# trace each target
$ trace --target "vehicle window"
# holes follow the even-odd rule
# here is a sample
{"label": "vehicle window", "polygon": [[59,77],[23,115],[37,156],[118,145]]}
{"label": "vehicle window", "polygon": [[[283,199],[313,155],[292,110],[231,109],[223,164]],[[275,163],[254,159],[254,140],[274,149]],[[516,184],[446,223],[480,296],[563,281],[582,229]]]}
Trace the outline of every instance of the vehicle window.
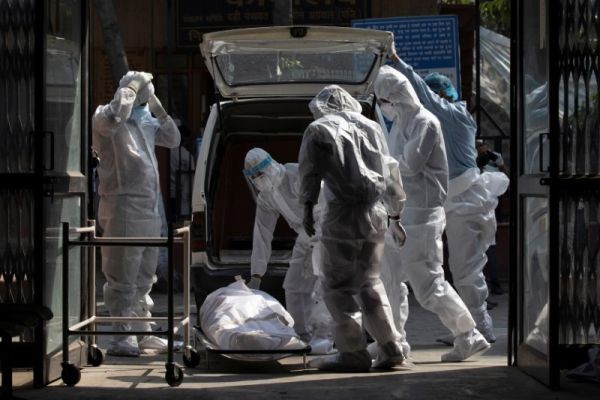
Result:
{"label": "vehicle window", "polygon": [[350,51],[325,54],[318,52],[310,53],[291,51],[275,51],[270,53],[252,54],[224,54],[216,57],[216,63],[220,73],[227,85],[232,86],[277,83],[305,83],[309,82],[330,83],[361,83],[366,80],[376,60],[376,54],[367,52]]}

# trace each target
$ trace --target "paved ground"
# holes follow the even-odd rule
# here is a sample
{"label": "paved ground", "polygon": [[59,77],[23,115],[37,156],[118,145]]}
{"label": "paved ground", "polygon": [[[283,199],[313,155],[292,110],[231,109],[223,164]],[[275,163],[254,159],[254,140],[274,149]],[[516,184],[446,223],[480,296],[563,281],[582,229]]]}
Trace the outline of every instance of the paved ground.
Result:
{"label": "paved ground", "polygon": [[[60,380],[42,389],[20,389],[16,395],[29,399],[139,399],[163,399],[171,396],[180,400],[197,399],[365,399],[463,399],[468,398],[491,399],[587,399],[600,398],[600,385],[573,383],[564,378],[564,389],[558,392],[551,391],[513,367],[507,367],[507,294],[490,298],[500,304],[491,313],[495,321],[498,341],[489,352],[475,360],[458,363],[440,364],[440,356],[450,348],[435,343],[435,338],[447,332],[436,316],[418,306],[411,295],[411,313],[407,327],[415,369],[407,371],[376,372],[357,374],[322,373],[313,369],[303,369],[302,357],[290,357],[277,362],[259,363],[242,362],[211,356],[209,370],[204,360],[195,368],[184,368],[184,380],[180,387],[169,387],[164,380],[166,356],[143,356],[139,358],[123,358],[107,357],[100,367],[84,367],[81,380],[75,387],[65,387]],[[154,295],[158,312],[164,309],[164,295]],[[176,361],[181,365],[181,354],[176,354]]]}

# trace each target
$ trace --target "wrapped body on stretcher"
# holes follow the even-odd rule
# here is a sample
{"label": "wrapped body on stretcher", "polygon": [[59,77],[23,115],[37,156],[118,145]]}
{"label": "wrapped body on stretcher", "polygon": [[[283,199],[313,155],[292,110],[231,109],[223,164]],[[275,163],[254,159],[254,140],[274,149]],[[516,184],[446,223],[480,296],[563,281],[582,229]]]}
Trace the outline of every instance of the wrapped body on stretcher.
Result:
{"label": "wrapped body on stretcher", "polygon": [[200,309],[199,314],[200,323],[206,346],[213,349],[228,350],[256,351],[256,353],[231,355],[231,358],[249,361],[266,361],[279,359],[290,355],[283,353],[260,353],[261,351],[284,350],[298,351],[310,345],[313,350],[310,354],[322,354],[334,352],[332,338],[327,336],[329,314],[323,302],[315,298],[316,305],[310,315],[310,323],[313,328],[313,338],[310,343],[303,342],[294,330],[294,321],[285,308],[274,298],[265,292],[248,288],[241,278],[227,286],[219,289],[209,294]]}

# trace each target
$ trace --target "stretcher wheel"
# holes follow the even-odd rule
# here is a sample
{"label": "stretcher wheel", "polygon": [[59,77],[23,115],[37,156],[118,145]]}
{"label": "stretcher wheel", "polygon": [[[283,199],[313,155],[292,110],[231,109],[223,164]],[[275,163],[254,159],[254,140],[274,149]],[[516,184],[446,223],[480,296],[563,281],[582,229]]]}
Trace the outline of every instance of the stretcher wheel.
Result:
{"label": "stretcher wheel", "polygon": [[64,383],[68,386],[74,386],[79,382],[81,377],[81,373],[79,367],[78,367],[71,363],[63,363],[62,365],[61,378]]}
{"label": "stretcher wheel", "polygon": [[194,349],[186,349],[183,353],[183,362],[185,366],[190,368],[194,368],[198,365],[200,361],[200,357],[198,352]]}
{"label": "stretcher wheel", "polygon": [[165,378],[168,384],[172,387],[178,386],[182,383],[183,379],[183,372],[181,368],[175,364],[171,363],[166,364],[166,369]]}
{"label": "stretcher wheel", "polygon": [[95,345],[89,347],[88,352],[88,364],[92,365],[92,366],[96,367],[101,365],[103,361],[103,354],[101,350]]}

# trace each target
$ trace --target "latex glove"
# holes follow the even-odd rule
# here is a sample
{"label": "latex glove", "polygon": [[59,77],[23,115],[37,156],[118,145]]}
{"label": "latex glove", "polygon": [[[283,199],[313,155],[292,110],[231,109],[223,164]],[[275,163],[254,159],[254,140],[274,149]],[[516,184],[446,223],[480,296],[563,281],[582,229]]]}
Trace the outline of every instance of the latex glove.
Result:
{"label": "latex glove", "polygon": [[261,279],[261,277],[254,275],[253,275],[247,284],[248,288],[258,290],[260,289]]}
{"label": "latex glove", "polygon": [[314,235],[316,231],[315,232],[314,224],[315,224],[313,212],[314,205],[311,203],[306,203],[304,207],[304,211],[303,226],[308,236],[310,237]]}
{"label": "latex glove", "polygon": [[391,219],[390,221],[389,230],[392,237],[395,243],[400,247],[404,246],[406,239],[406,233],[403,227],[398,219]]}
{"label": "latex glove", "polygon": [[167,113],[164,109],[159,99],[157,98],[155,94],[151,94],[153,95],[148,99],[148,103],[149,109],[158,119],[163,119],[167,117],[168,115]]}
{"label": "latex glove", "polygon": [[142,87],[146,85],[153,79],[153,75],[149,73],[145,72],[135,72],[133,77],[132,79],[127,86],[131,89],[137,94]]}

